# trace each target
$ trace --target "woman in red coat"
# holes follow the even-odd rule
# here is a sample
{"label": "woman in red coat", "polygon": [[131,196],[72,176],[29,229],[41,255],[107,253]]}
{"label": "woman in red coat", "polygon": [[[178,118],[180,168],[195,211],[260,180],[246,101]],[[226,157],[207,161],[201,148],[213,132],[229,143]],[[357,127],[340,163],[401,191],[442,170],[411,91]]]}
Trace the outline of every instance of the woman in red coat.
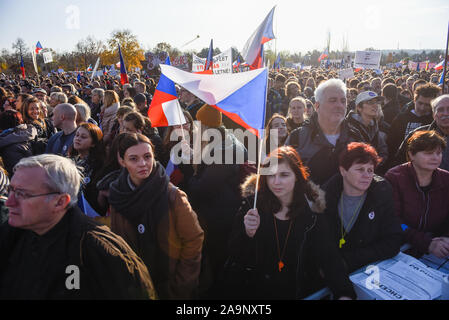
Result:
{"label": "woman in red coat", "polygon": [[419,256],[423,254],[430,253],[440,258],[449,257],[449,172],[438,168],[442,160],[442,152],[446,147],[446,142],[436,131],[418,131],[411,136],[407,142],[407,154],[409,162],[403,164],[390,169],[384,177],[392,184],[395,203],[395,212],[401,218],[402,228],[405,232],[405,241],[413,246],[413,255]]}

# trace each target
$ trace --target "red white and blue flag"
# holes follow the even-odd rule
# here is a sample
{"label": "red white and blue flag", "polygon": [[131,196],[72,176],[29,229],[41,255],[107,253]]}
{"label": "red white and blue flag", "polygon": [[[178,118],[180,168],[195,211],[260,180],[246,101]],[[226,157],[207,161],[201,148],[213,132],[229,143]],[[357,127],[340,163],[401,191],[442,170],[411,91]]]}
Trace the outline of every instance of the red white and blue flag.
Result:
{"label": "red white and blue flag", "polygon": [[22,73],[22,77],[25,78],[25,69],[22,55],[21,57],[20,68]]}
{"label": "red white and blue flag", "polygon": [[173,185],[177,186],[183,181],[184,177],[184,176],[178,165],[174,164],[171,159],[170,159],[165,169],[166,173],[166,175],[170,177],[170,181]]}
{"label": "red white and blue flag", "polygon": [[256,61],[260,58],[263,53],[262,45],[267,42],[275,38],[273,31],[273,19],[274,11],[275,7],[273,7],[269,13],[263,21],[247,41],[242,51],[242,57],[250,66],[254,66]]}
{"label": "red white and blue flag", "polygon": [[43,49],[42,44],[41,46],[40,41],[38,41],[36,45],[35,52],[36,54],[40,53],[38,52]]}
{"label": "red white and blue flag", "polygon": [[318,59],[318,62],[322,62],[320,61],[328,57],[328,49],[326,48],[323,52]]}
{"label": "red white and blue flag", "polygon": [[208,53],[205,64],[204,69],[205,71],[209,70],[213,70],[213,39],[211,39],[210,45]]}
{"label": "red white and blue flag", "polygon": [[253,64],[249,66],[250,70],[254,70],[257,69],[262,68],[265,66],[264,61],[264,45],[261,45],[260,51],[258,57],[254,60]]}
{"label": "red white and blue flag", "polygon": [[437,64],[434,68],[436,70],[442,70],[444,67],[444,61],[446,60],[442,60],[441,62]]}
{"label": "red white and blue flag", "polygon": [[[177,98],[177,94],[174,82],[172,81],[163,74],[161,75],[150,106],[148,110],[148,116],[152,123],[152,127],[161,127],[185,124],[186,120],[183,114],[181,107]],[[164,64],[170,66],[170,60],[168,56]]]}
{"label": "red white and blue flag", "polygon": [[123,85],[127,83],[129,83],[129,81],[127,73],[122,55],[120,47],[120,45],[118,45],[119,54],[120,62],[120,70],[121,84]]}
{"label": "red white and blue flag", "polygon": [[247,129],[255,135],[260,136],[258,130],[264,129],[265,115],[265,110],[268,72],[266,68],[262,68],[246,72],[239,73],[210,75],[189,73],[168,65],[161,65],[161,71],[164,76],[177,83],[206,103],[220,111],[232,120]]}
{"label": "red white and blue flag", "polygon": [[239,67],[241,64],[240,57],[238,56],[236,61],[234,62],[233,63],[233,68],[239,68]]}
{"label": "red white and blue flag", "polygon": [[93,70],[91,64],[90,64],[87,69],[86,71],[92,71]]}

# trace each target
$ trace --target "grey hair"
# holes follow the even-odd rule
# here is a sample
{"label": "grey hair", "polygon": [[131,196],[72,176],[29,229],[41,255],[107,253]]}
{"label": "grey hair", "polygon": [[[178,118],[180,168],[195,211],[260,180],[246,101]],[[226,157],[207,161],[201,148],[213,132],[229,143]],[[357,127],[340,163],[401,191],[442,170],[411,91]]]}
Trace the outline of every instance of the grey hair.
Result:
{"label": "grey hair", "polygon": [[68,101],[68,99],[65,93],[61,92],[52,92],[50,95],[50,97],[54,97],[59,103],[67,103]]}
{"label": "grey hair", "polygon": [[316,102],[322,103],[324,98],[324,93],[327,89],[332,88],[334,88],[342,90],[346,96],[347,87],[343,81],[339,79],[330,79],[323,82],[321,82],[314,92]]}
{"label": "grey hair", "polygon": [[432,112],[435,113],[436,109],[438,105],[442,100],[447,99],[449,98],[449,94],[444,94],[442,95],[441,95],[431,101]]}
{"label": "grey hair", "polygon": [[104,89],[100,88],[96,88],[92,90],[91,92],[92,96],[94,94],[98,95],[102,100],[104,97],[104,91],[105,93]]}
{"label": "grey hair", "polygon": [[90,107],[84,104],[75,104],[74,106],[76,109],[78,115],[79,113],[81,120],[81,122],[87,122],[88,120],[91,116],[91,112]]}
{"label": "grey hair", "polygon": [[74,161],[68,158],[52,154],[43,154],[22,159],[14,166],[14,172],[21,168],[29,168],[40,167],[47,173],[48,180],[43,182],[50,190],[54,190],[61,193],[70,195],[70,200],[69,207],[77,206],[78,198],[78,194],[82,179],[82,174],[75,164]]}

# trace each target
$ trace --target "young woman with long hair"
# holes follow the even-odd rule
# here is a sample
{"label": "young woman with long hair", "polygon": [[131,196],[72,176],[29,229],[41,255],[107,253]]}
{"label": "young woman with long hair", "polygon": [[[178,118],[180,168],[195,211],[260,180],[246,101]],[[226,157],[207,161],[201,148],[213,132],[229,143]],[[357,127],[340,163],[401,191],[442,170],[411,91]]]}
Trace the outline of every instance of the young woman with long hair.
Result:
{"label": "young woman with long hair", "polygon": [[[249,176],[242,186],[243,203],[236,217],[229,245],[231,253],[231,264],[242,266],[241,270],[250,268],[254,270],[252,276],[253,281],[249,283],[244,279],[236,278],[228,282],[226,293],[233,293],[237,298],[252,299],[288,299],[303,298],[317,288],[313,280],[321,272],[326,280],[326,284],[333,292],[336,298],[349,297],[354,298],[355,294],[336,247],[331,245],[331,240],[327,237],[328,231],[323,215],[326,205],[323,191],[309,180],[309,176],[298,154],[292,147],[284,146],[271,152],[262,165],[263,169],[270,170],[270,175],[261,175],[257,186],[257,174]],[[253,208],[256,189],[258,193],[256,208]],[[246,281],[247,287],[242,286]]]}

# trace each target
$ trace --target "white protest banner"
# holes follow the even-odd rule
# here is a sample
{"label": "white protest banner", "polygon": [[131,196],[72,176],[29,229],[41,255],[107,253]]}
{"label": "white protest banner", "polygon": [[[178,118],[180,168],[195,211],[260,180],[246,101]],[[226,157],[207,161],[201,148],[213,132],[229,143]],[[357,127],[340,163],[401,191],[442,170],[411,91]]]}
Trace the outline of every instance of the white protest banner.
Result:
{"label": "white protest banner", "polygon": [[381,52],[379,51],[356,51],[354,64],[354,68],[375,69],[380,69]]}
{"label": "white protest banner", "polygon": [[[412,70],[417,70],[417,66],[418,62],[409,61],[408,66],[409,69]],[[426,68],[426,62],[419,62],[419,70],[425,70]],[[428,68],[429,70],[435,67],[436,65],[436,63],[429,63]]]}
{"label": "white protest banner", "polygon": [[[231,48],[213,57],[213,73],[215,74],[232,73],[232,50]],[[204,71],[204,67],[206,60],[205,58],[201,58],[192,53],[192,72],[199,72]]]}
{"label": "white protest banner", "polygon": [[44,62],[45,64],[53,62],[51,51],[45,51],[47,52],[43,52],[43,56]]}
{"label": "white protest banner", "polygon": [[346,68],[348,69],[343,69],[339,71],[339,79],[343,80],[344,82],[347,79],[353,78],[354,77],[354,73],[352,68]]}

